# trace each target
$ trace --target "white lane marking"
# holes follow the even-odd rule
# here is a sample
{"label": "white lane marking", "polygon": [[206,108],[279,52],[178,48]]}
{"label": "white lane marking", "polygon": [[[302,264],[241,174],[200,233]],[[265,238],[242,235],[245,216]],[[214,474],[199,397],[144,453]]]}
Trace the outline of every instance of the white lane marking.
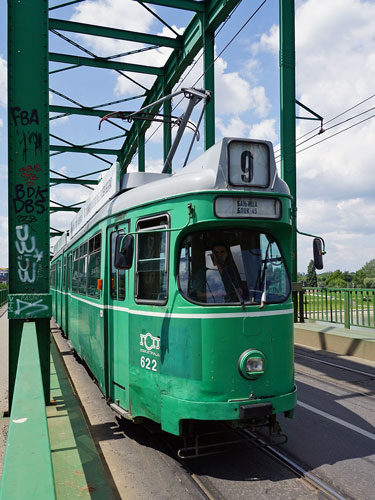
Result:
{"label": "white lane marking", "polygon": [[371,433],[360,428],[341,419],[333,416],[323,411],[317,409],[305,403],[298,401],[296,404],[308,410],[326,418],[332,421],[350,429],[366,437],[375,441],[375,434]]}

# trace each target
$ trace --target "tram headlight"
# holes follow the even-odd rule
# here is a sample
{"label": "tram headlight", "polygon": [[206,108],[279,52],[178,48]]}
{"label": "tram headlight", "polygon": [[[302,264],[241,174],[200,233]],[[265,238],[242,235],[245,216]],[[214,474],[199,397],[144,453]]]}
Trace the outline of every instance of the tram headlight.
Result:
{"label": "tram headlight", "polygon": [[238,366],[239,371],[242,376],[248,379],[253,379],[257,378],[264,373],[265,369],[265,358],[264,354],[260,351],[255,349],[249,349],[241,354],[239,359]]}

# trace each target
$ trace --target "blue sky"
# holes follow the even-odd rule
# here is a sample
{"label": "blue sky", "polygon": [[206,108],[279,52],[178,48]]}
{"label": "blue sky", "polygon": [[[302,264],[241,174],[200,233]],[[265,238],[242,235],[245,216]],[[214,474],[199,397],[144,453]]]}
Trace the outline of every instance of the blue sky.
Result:
{"label": "blue sky", "polygon": [[[324,270],[356,270],[375,256],[374,222],[375,218],[375,118],[367,119],[375,114],[375,71],[375,1],[347,0],[296,0],[296,69],[297,98],[324,117],[326,122],[346,111],[324,127],[334,127],[318,137],[315,132],[296,142],[310,139],[297,149],[297,184],[298,226],[301,231],[322,235],[326,239],[327,252]],[[225,136],[239,136],[271,140],[277,153],[279,140],[278,0],[268,0],[256,16],[216,61],[216,139]],[[50,87],[88,106],[133,96],[143,91],[114,72],[85,68],[50,75]],[[88,0],[71,7],[53,11],[52,16],[169,36],[175,36],[132,0]],[[6,4],[0,3],[0,267],[7,266],[7,199],[6,188],[7,166],[6,95]],[[98,131],[98,120],[72,117],[51,121],[50,133],[77,144],[96,141],[122,132],[107,124]],[[63,154],[52,157],[51,168],[62,173],[73,175],[102,168],[106,164],[80,154]],[[243,0],[216,38],[217,55],[262,1]],[[98,56],[120,53],[140,47],[125,42],[68,35]],[[162,161],[161,135],[157,131],[146,145],[146,169],[160,172]],[[52,189],[51,199],[62,202],[74,203],[85,199],[91,192],[83,187],[60,186]],[[179,10],[150,6],[176,30],[182,31],[192,15]],[[168,54],[166,48],[126,57],[125,61],[143,64],[162,65]],[[310,238],[299,237],[298,271],[305,271],[312,255]],[[50,51],[80,54],[76,50],[54,35],[50,34]],[[316,128],[316,122],[299,120],[297,124],[297,138]],[[53,214],[51,225],[62,229],[68,226],[71,215]],[[200,60],[182,86],[192,85],[203,74]],[[141,103],[140,99],[113,106],[114,110],[137,109]],[[143,85],[148,88],[152,81],[146,76],[132,74]],[[53,104],[70,104],[52,92],[50,98]],[[173,167],[178,169],[184,154],[179,151]],[[329,139],[328,137],[363,120],[367,120]],[[110,142],[107,147],[118,147],[123,139]],[[202,140],[195,149],[194,156],[202,151]],[[50,69],[62,67],[54,62]],[[62,3],[55,0],[49,5]],[[157,129],[152,127],[149,136]],[[175,112],[183,112],[180,106]]]}

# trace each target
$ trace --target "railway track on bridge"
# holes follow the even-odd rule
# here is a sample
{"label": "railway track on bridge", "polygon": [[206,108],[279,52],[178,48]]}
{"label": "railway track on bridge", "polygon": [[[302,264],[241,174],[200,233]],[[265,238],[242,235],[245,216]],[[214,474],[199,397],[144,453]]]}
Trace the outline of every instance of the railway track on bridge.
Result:
{"label": "railway track on bridge", "polygon": [[[264,437],[249,430],[234,431],[237,435],[241,436],[243,445],[249,447],[254,447],[274,462],[284,469],[286,469],[290,472],[311,492],[312,488],[318,495],[319,499],[325,498],[331,500],[354,500],[353,498],[339,491],[337,488],[323,480],[316,475],[306,470],[305,466],[289,456],[275,446],[270,444]],[[171,453],[175,461],[179,463],[183,470],[187,475],[193,487],[199,498],[211,500],[229,500],[229,497],[224,495],[212,482],[210,478],[206,476],[203,469],[195,464],[200,457],[194,457],[192,461],[180,458],[175,446],[175,442],[170,440],[166,435],[162,435],[161,440]],[[227,457],[224,450],[221,451],[223,457]],[[225,458],[223,458],[223,463],[226,463]],[[230,444],[227,451],[230,452]]]}

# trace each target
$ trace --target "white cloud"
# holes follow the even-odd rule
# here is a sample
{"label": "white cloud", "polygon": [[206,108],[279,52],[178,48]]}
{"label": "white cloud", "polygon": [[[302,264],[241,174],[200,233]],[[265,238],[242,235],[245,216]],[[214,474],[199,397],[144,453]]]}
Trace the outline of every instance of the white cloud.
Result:
{"label": "white cloud", "polygon": [[[151,159],[147,159],[146,166],[146,172],[159,173],[161,173],[163,168],[163,163],[161,159],[155,159],[149,158]],[[138,165],[135,163],[131,163],[128,168],[127,171],[129,173],[134,172],[138,172]]]}
{"label": "white cloud", "polygon": [[8,217],[0,215],[0,267],[7,267],[8,265]]}
{"label": "white cloud", "polygon": [[60,184],[52,188],[51,193],[51,199],[59,203],[64,204],[68,204],[72,205],[81,201],[84,201],[90,196],[91,190],[89,190],[83,186],[79,185],[64,185],[66,186]]}
{"label": "white cloud", "polygon": [[8,106],[7,105],[7,63],[5,59],[0,55],[0,105],[4,107]]}
{"label": "white cloud", "polygon": [[7,179],[8,177],[8,166],[3,164],[0,164],[0,179]]}
{"label": "white cloud", "polygon": [[250,129],[250,137],[256,139],[270,140],[274,144],[278,137],[275,128],[275,123],[276,123],[275,119],[268,119],[254,125]]}
{"label": "white cloud", "polygon": [[[152,25],[156,22],[155,18],[138,3],[131,0],[101,0],[97,1],[87,1],[75,7],[75,11],[71,19],[78,22],[89,23],[143,33],[150,33]],[[107,56],[133,51],[147,47],[143,44],[100,37],[81,35],[80,38],[84,40],[86,46],[93,50],[96,55]],[[151,66],[162,67],[173,49],[161,47],[148,51],[140,52],[115,59],[116,61]],[[124,77],[119,75],[115,89],[115,94],[119,96],[138,94],[144,91],[141,87]],[[152,75],[137,73],[128,75],[146,88],[150,88],[156,77]],[[175,37],[169,29],[164,27],[160,35],[171,37]],[[184,28],[173,27],[177,32],[181,32]]]}
{"label": "white cloud", "polygon": [[223,137],[249,137],[249,125],[242,120],[237,116],[235,117],[231,117],[226,124],[222,117],[217,117],[215,123],[218,130],[219,130]]}
{"label": "white cloud", "polygon": [[[375,150],[374,146],[375,128],[375,118],[297,154],[298,225],[301,230],[324,235],[329,250],[326,261],[333,270],[338,267],[356,270],[367,261],[374,257],[374,234]],[[375,2],[355,0],[308,0],[298,2],[296,10],[296,75],[297,99],[324,117],[325,122],[374,94],[373,83],[375,79]],[[273,53],[277,62],[279,40],[278,27],[274,26],[253,47],[253,54],[258,57],[264,51]],[[325,132],[302,146],[297,151],[322,140],[371,115],[373,111]],[[371,99],[348,113],[325,125],[326,129],[331,126],[375,106],[375,99]],[[297,120],[297,138],[313,129],[317,123]],[[300,243],[299,263],[311,259],[311,252],[306,243]],[[297,114],[302,116],[307,114],[302,110],[297,108]]]}
{"label": "white cloud", "polygon": [[72,17],[72,20],[89,24],[94,24],[127,30],[134,31],[148,32],[155,18],[140,5],[132,0],[88,0],[83,3],[76,6],[75,11]]}

